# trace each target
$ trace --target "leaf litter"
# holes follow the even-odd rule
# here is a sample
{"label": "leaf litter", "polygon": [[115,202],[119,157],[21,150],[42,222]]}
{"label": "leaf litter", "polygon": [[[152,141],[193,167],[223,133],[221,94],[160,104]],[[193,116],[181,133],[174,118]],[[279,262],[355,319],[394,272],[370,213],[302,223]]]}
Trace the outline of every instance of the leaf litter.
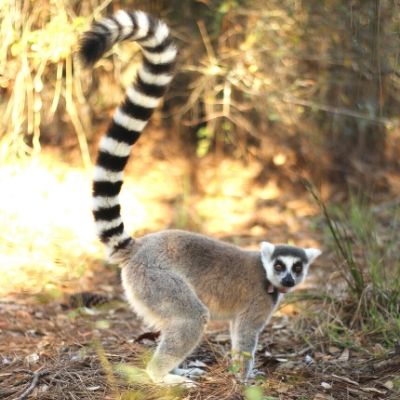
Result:
{"label": "leaf litter", "polygon": [[[194,389],[186,390],[161,388],[144,382],[140,373],[156,344],[160,333],[146,331],[122,299],[118,272],[99,261],[96,246],[90,259],[84,258],[83,263],[89,262],[94,267],[82,275],[80,271],[58,286],[54,285],[43,294],[34,291],[32,296],[26,283],[20,293],[14,292],[0,300],[0,398],[6,400],[27,398],[42,399],[166,399],[211,400],[334,399],[384,399],[392,400],[400,398],[400,345],[389,351],[377,342],[353,338],[354,344],[324,336],[324,329],[311,323],[307,316],[303,318],[308,306],[325,307],[325,297],[317,292],[321,281],[326,278],[326,270],[330,273],[329,285],[337,290],[341,284],[329,268],[329,254],[322,259],[320,271],[314,270],[306,286],[309,302],[304,309],[298,309],[296,301],[290,300],[277,312],[261,335],[256,357],[256,368],[260,373],[255,380],[246,386],[237,381],[229,368],[229,338],[226,324],[213,324],[199,347],[188,359],[186,365],[207,370]],[[284,241],[289,235],[301,244],[302,237],[310,237],[306,220],[288,230],[286,216],[295,210],[281,208],[277,221],[267,219],[271,215],[272,205],[262,203],[254,215],[235,237],[226,236],[224,232],[219,232],[219,236],[245,246],[253,246],[263,238],[266,226],[276,241]],[[82,259],[82,254],[77,252],[73,261]],[[92,241],[92,233],[88,232],[88,243]],[[64,254],[57,253],[55,259],[63,258]],[[45,248],[48,244],[46,238],[41,245]],[[20,243],[14,242],[13,246],[19,249]],[[41,282],[43,276],[37,276],[37,283]],[[279,205],[279,201],[274,199],[273,206]],[[71,266],[63,264],[63,271]],[[10,275],[9,283],[15,279]]]}
{"label": "leaf litter", "polygon": [[[204,369],[206,373],[200,378],[196,388],[182,391],[155,387],[138,378],[132,380],[132,373],[142,370],[159,337],[159,332],[144,331],[142,326],[125,303],[120,301],[100,304],[91,308],[72,308],[59,301],[52,301],[45,304],[26,304],[17,301],[12,304],[5,302],[0,303],[0,321],[6,321],[0,332],[0,398],[5,399],[33,398],[38,399],[140,399],[250,399],[259,389],[263,396],[259,399],[398,399],[398,387],[394,382],[399,382],[400,370],[400,353],[393,353],[374,357],[328,345],[324,346],[330,354],[323,354],[321,343],[311,343],[307,346],[298,339],[291,319],[277,313],[261,336],[256,359],[256,368],[266,376],[259,375],[250,386],[260,388],[249,392],[229,371],[229,342],[226,337],[226,325],[217,322],[210,330],[199,347],[189,358],[186,365]],[[106,268],[103,275],[109,282],[116,281],[115,272]],[[108,322],[99,325],[99,320]]]}

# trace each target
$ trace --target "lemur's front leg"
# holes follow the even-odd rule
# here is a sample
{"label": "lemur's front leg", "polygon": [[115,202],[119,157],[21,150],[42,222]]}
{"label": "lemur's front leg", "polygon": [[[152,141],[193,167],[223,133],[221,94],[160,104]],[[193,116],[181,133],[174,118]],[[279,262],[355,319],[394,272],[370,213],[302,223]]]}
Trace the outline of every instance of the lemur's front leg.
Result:
{"label": "lemur's front leg", "polygon": [[230,324],[230,329],[232,345],[232,355],[233,365],[239,367],[239,378],[245,383],[251,375],[253,370],[255,353],[259,335],[265,324],[265,319],[257,318],[249,312],[241,315],[232,320]]}

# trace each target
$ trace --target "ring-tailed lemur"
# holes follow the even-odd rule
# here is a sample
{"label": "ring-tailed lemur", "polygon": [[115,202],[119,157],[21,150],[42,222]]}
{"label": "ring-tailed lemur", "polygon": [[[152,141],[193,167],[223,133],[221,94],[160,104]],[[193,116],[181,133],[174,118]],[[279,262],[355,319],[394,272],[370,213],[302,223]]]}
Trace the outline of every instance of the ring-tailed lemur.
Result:
{"label": "ring-tailed lemur", "polygon": [[243,378],[247,379],[252,369],[258,336],[284,293],[304,280],[309,266],[320,253],[318,249],[276,245],[263,241],[260,251],[246,251],[230,244],[201,235],[179,230],[167,230],[134,239],[125,231],[120,212],[119,195],[123,180],[123,170],[128,160],[132,148],[172,79],[177,50],[166,24],[142,12],[121,11],[94,24],[83,36],[80,49],[80,57],[86,65],[92,65],[116,43],[125,40],[137,41],[143,51],[143,60],[133,84],[128,87],[125,100],[116,111],[106,134],[100,142],[98,157],[94,172],[93,195],[93,212],[99,237],[106,246],[112,261],[120,264],[122,268],[122,282],[127,297],[134,311],[148,323],[158,328],[162,333],[160,342],[147,367],[147,373],[154,382],[179,383],[188,379],[171,373],[198,344],[210,318],[229,320],[233,351],[241,361]]}

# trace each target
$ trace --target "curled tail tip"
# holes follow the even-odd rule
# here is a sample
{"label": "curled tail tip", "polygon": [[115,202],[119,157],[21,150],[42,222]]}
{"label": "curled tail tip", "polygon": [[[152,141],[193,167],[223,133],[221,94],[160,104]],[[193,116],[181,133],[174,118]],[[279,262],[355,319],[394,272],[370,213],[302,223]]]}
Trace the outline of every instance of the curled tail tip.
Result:
{"label": "curled tail tip", "polygon": [[103,55],[107,49],[107,38],[104,36],[99,34],[92,31],[86,31],[82,37],[79,44],[79,57],[84,66],[89,67],[93,66]]}

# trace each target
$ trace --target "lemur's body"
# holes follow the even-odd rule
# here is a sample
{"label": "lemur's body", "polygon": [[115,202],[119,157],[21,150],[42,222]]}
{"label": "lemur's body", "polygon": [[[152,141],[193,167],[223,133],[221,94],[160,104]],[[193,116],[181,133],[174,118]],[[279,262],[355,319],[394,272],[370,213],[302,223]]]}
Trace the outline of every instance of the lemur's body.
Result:
{"label": "lemur's body", "polygon": [[[134,84],[127,89],[127,97],[122,106],[117,109],[107,133],[100,142],[99,154],[95,169],[93,189],[95,222],[100,239],[106,244],[111,260],[120,264],[122,268],[122,282],[128,299],[133,308],[145,321],[161,330],[161,340],[146,370],[154,382],[178,382],[181,378],[170,374],[199,342],[209,318],[230,320],[232,348],[237,354],[249,353],[252,357],[244,357],[243,375],[246,380],[251,370],[258,336],[285,291],[304,279],[309,265],[320,252],[315,249],[303,249],[287,246],[275,246],[264,241],[260,251],[246,251],[232,245],[205,236],[177,230],[167,230],[134,239],[126,233],[121,219],[118,195],[122,184],[122,172],[128,159],[130,151],[172,78],[172,73],[177,52],[166,25],[144,13],[119,11],[116,15],[95,24],[82,38],[80,54],[85,64],[92,64],[117,42],[125,39],[134,40],[141,45],[144,57]],[[294,272],[296,267],[301,263],[299,272]],[[277,268],[283,264],[286,272]]]}

